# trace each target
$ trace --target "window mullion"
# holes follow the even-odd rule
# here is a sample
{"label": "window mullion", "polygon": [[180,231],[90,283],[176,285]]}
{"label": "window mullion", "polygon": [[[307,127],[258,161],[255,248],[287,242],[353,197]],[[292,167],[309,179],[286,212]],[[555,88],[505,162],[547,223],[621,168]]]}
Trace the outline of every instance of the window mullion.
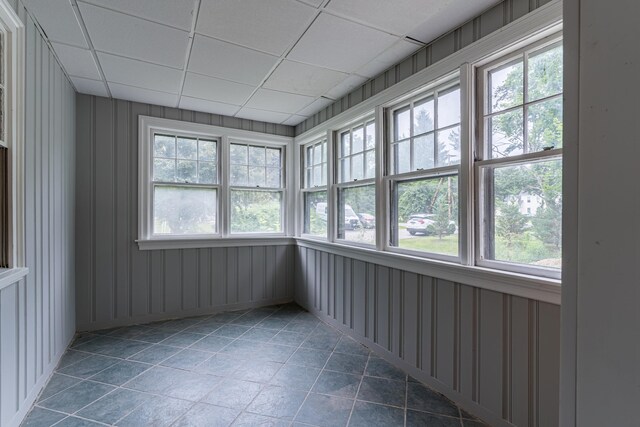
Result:
{"label": "window mullion", "polygon": [[220,147],[220,169],[219,176],[221,187],[219,202],[219,208],[218,213],[220,218],[219,225],[220,227],[219,232],[222,237],[228,237],[230,233],[230,193],[229,189],[230,179],[230,144],[228,136],[222,136]]}

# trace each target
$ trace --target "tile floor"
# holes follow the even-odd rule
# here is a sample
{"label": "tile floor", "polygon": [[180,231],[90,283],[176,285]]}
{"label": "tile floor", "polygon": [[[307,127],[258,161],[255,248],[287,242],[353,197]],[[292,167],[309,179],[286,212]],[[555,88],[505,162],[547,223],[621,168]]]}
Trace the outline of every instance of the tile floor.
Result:
{"label": "tile floor", "polygon": [[347,336],[342,334],[294,304],[275,306],[117,328],[79,335],[62,359],[53,376],[24,422],[23,426],[177,426],[440,426],[473,427],[486,425],[467,414],[450,401],[405,374]]}

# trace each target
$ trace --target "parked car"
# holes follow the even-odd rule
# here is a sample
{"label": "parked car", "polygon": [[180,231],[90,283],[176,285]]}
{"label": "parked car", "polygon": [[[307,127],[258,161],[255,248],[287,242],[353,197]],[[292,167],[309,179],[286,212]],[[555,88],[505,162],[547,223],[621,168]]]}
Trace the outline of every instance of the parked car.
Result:
{"label": "parked car", "polygon": [[[363,226],[358,216],[350,205],[345,205],[344,212],[344,230],[352,230],[361,228]],[[327,202],[319,202],[316,206],[316,212],[319,218],[325,221],[327,220]]]}
{"label": "parked car", "polygon": [[369,229],[375,228],[376,224],[375,216],[368,213],[357,213],[358,218],[359,218],[361,223],[364,228]]}
{"label": "parked car", "polygon": [[[407,231],[412,235],[420,234],[427,235],[432,235],[436,234],[435,221],[435,214],[428,214],[420,213],[410,215],[409,219],[406,224]],[[450,221],[445,234],[455,234],[457,231],[457,226],[454,221]]]}

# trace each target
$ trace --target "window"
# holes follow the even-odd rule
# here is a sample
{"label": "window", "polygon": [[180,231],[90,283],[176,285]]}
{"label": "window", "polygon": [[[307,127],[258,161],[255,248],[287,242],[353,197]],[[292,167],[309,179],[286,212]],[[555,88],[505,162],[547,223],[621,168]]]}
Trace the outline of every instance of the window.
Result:
{"label": "window", "polygon": [[460,158],[460,129],[461,115],[460,104],[461,96],[460,87],[457,81],[442,85],[427,93],[389,109],[389,130],[390,174],[387,178],[391,192],[390,203],[390,247],[405,251],[429,253],[438,258],[457,258],[459,254],[459,235],[458,182]]}
{"label": "window", "polygon": [[5,72],[4,68],[5,64],[4,33],[0,33],[0,234],[0,268],[9,268],[10,234],[10,226],[9,207],[10,203],[9,180],[9,163],[8,148],[5,136],[5,96],[6,91],[5,78]]}
{"label": "window", "polygon": [[338,215],[337,222],[337,239],[345,241],[371,245],[376,245],[376,220],[375,216],[376,208],[375,181],[376,160],[375,121],[368,120],[338,132],[336,152],[336,164],[338,169],[337,186]]}
{"label": "window", "polygon": [[479,159],[475,164],[478,178],[479,208],[478,264],[540,274],[556,271],[561,267],[562,156],[562,96],[563,80],[562,43],[557,38],[542,42],[488,64],[478,71],[480,105],[478,123],[481,136],[478,149]]}
{"label": "window", "polygon": [[302,233],[306,235],[322,237],[326,238],[328,228],[327,224],[329,214],[327,201],[327,176],[328,170],[327,166],[328,162],[327,143],[327,139],[323,139],[306,145],[302,148],[302,173],[303,225]]}

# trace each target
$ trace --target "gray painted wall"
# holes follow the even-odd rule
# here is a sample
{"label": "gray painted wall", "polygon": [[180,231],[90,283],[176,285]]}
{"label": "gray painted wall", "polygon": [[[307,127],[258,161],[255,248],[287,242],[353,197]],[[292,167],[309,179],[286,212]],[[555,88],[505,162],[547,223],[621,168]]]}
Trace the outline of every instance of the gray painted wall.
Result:
{"label": "gray painted wall", "polygon": [[201,249],[140,251],[136,243],[138,210],[138,115],[146,115],[291,136],[294,128],[284,126],[86,95],[77,95],[77,195],[76,228],[77,326],[80,331],[166,318],[293,299],[293,284],[294,246],[267,246]]}
{"label": "gray painted wall", "polygon": [[431,385],[462,405],[466,409],[494,425],[507,425],[551,427],[558,425],[559,401],[560,311],[559,306],[504,294],[390,268],[310,248],[298,246],[296,250],[295,300],[325,320],[341,328],[417,378]]}
{"label": "gray painted wall", "polygon": [[74,197],[75,93],[40,34],[20,3],[12,3],[26,27],[26,104],[25,164],[26,264],[30,271],[24,279],[0,290],[0,426],[18,425],[26,413],[75,333],[74,256]]}
{"label": "gray painted wall", "polygon": [[401,62],[395,65],[341,98],[296,126],[296,136],[301,134],[401,81],[508,24],[552,0],[505,0],[474,19],[438,38]]}

